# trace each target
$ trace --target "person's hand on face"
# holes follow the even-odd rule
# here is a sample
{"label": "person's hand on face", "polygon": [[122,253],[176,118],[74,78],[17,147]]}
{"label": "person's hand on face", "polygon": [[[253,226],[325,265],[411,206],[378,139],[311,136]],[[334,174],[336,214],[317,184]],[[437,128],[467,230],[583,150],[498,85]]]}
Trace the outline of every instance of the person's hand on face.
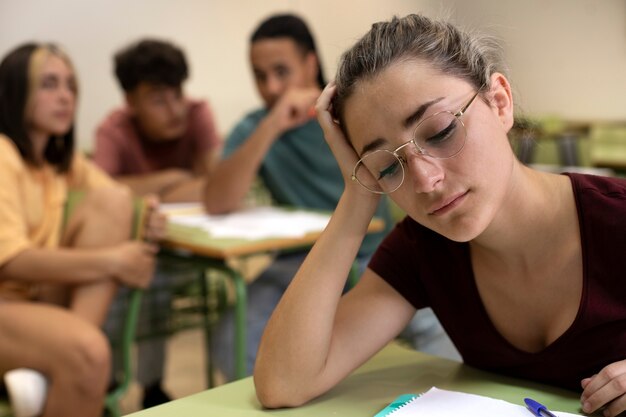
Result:
{"label": "person's hand on face", "polygon": [[282,96],[272,107],[268,118],[277,130],[281,133],[297,127],[304,124],[315,117],[314,106],[320,94],[320,90],[315,86],[310,88],[291,88],[285,92]]}

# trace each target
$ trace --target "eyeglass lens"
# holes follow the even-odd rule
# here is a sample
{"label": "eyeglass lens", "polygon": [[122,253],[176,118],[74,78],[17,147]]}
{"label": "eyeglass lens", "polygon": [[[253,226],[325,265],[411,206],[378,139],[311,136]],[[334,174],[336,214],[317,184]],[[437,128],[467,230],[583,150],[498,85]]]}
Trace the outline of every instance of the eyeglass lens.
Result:
{"label": "eyeglass lens", "polygon": [[[414,136],[414,142],[417,146],[416,150],[425,155],[439,159],[452,157],[459,153],[464,145],[466,134],[462,122],[450,112],[440,112],[423,120],[416,128]],[[403,182],[405,173],[403,163],[396,153],[389,150],[376,150],[364,156],[355,168],[355,177],[360,184],[369,190],[376,193],[389,193],[395,191]],[[411,147],[405,147],[407,153]]]}

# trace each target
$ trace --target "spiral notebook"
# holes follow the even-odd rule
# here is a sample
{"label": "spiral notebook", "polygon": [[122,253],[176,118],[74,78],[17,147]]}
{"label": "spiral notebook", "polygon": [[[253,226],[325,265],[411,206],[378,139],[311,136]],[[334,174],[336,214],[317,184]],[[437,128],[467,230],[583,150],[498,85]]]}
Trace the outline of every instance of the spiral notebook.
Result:
{"label": "spiral notebook", "polygon": [[[413,394],[401,395],[379,413],[375,417],[455,417],[461,416],[466,417],[532,417],[532,413],[524,406],[510,403],[505,401],[479,395],[444,390],[434,387],[420,395]],[[581,417],[581,415],[562,412],[552,411],[558,417]],[[523,399],[519,398],[521,404]]]}

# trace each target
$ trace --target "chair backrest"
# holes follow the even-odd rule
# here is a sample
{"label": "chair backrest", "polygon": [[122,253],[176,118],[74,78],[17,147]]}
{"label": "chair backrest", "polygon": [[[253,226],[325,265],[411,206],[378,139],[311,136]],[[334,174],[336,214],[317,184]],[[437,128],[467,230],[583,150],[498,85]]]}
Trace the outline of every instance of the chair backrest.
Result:
{"label": "chair backrest", "polygon": [[607,167],[619,169],[626,169],[626,124],[599,124],[592,126],[590,133],[590,156],[592,165],[602,167]]}

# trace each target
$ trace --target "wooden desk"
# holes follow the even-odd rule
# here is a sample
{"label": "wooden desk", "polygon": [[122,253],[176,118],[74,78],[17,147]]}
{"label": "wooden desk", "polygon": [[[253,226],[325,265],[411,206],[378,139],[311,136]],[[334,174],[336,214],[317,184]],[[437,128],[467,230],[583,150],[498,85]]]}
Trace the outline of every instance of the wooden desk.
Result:
{"label": "wooden desk", "polygon": [[[179,229],[176,233],[166,238],[161,245],[173,249],[180,249],[187,250],[197,255],[224,260],[225,259],[252,255],[264,252],[286,250],[292,250],[300,248],[307,248],[313,245],[324,230],[319,230],[298,238],[273,238],[258,240],[253,240],[230,238],[209,238],[206,234],[192,231],[185,233]],[[384,230],[385,225],[383,220],[375,217],[370,223],[368,229],[368,233],[375,233]]]}
{"label": "wooden desk", "polygon": [[373,416],[400,394],[424,392],[434,385],[440,388],[484,395],[501,399],[521,405],[524,397],[531,397],[545,404],[552,410],[580,413],[579,394],[539,384],[496,375],[471,368],[460,363],[410,350],[391,344],[329,392],[299,408],[275,410],[263,410],[256,398],[251,377],[167,403],[160,406],[132,414],[133,417],[167,417],[171,416],[200,417],[216,416],[223,417],[252,417],[269,416],[292,417],[322,417],[327,416],[350,417],[364,417]]}
{"label": "wooden desk", "polygon": [[[207,233],[190,227],[168,225],[169,237],[161,242],[161,246],[166,249],[160,256],[164,257],[171,256],[178,257],[182,256],[193,261],[202,270],[200,280],[204,284],[204,271],[208,269],[218,270],[226,274],[233,283],[235,288],[235,378],[243,378],[246,374],[246,305],[247,299],[246,282],[240,271],[232,266],[231,259],[245,257],[273,251],[297,250],[311,247],[324,230],[319,230],[298,238],[274,238],[255,240],[228,238],[212,238]],[[368,228],[368,233],[374,233],[384,230],[385,225],[383,220],[374,217]],[[184,209],[186,214],[198,214],[198,210],[202,210],[199,206],[188,209]],[[207,361],[207,374],[210,382],[212,371],[210,361]],[[181,210],[171,211],[165,209],[166,214],[181,214]],[[207,348],[209,342],[207,333]]]}

